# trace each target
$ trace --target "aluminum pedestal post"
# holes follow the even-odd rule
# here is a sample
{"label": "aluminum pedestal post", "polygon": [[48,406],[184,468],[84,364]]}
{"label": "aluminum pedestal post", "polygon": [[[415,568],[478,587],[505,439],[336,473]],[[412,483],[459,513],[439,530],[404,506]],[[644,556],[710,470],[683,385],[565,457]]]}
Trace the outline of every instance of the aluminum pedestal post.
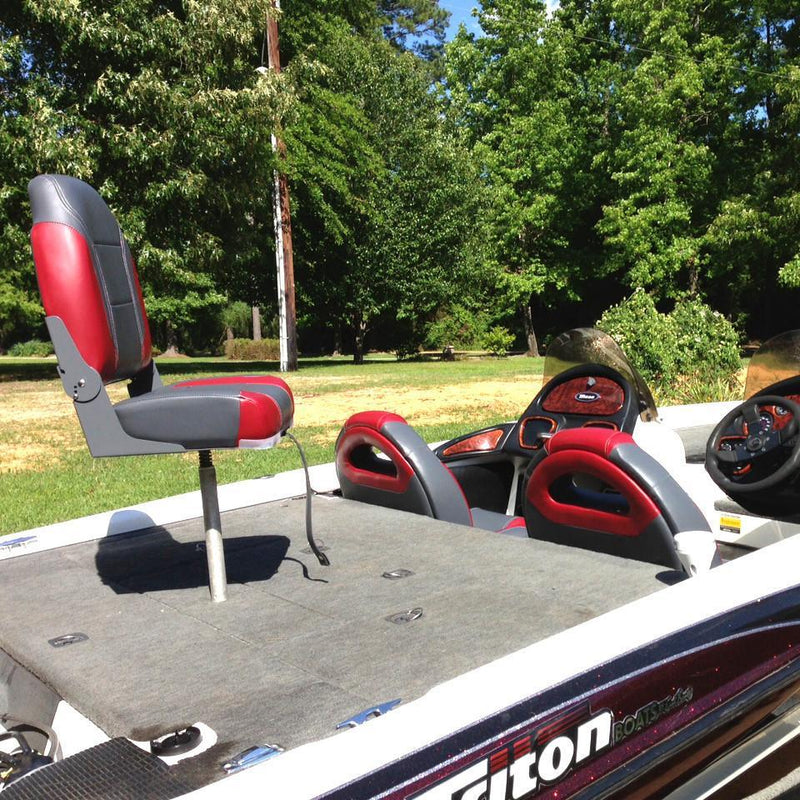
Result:
{"label": "aluminum pedestal post", "polygon": [[203,449],[199,454],[199,474],[204,520],[206,552],[208,565],[210,594],[213,602],[221,602],[227,599],[227,581],[217,489],[216,473],[212,460],[211,452]]}

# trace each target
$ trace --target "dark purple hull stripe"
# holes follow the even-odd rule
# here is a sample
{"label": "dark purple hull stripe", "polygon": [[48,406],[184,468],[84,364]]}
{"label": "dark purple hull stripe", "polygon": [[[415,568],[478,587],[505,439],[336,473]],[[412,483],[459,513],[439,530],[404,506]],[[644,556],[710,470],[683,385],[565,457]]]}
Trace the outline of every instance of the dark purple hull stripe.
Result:
{"label": "dark purple hull stripe", "polygon": [[[800,585],[704,621],[631,652],[543,692],[322,796],[328,800],[356,800],[360,798],[389,798],[393,800],[421,795],[446,778],[455,778],[466,769],[487,761],[486,800],[555,797],[607,798],[683,751],[686,770],[697,770],[699,764],[688,756],[703,742],[731,731],[729,738],[739,734],[732,723],[750,713],[752,727],[800,683]],[[582,748],[597,744],[597,752],[583,752],[580,743],[570,752],[566,734],[545,753],[548,738],[593,715],[608,721],[613,716],[612,741],[605,746],[589,735]],[[527,757],[537,763],[525,777],[528,793],[513,785],[514,773],[500,774],[510,763],[539,746],[543,752]],[[534,773],[544,761],[557,778]],[[570,765],[558,759],[572,757]],[[474,783],[471,796],[479,796]],[[453,791],[454,800],[464,792]]]}

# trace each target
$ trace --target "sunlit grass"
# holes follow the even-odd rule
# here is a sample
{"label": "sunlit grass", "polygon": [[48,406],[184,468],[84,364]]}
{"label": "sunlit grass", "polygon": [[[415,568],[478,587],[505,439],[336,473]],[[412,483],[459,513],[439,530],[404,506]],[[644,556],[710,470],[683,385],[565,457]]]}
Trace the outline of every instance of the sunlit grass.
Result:
{"label": "sunlit grass", "polygon": [[[74,411],[57,378],[53,359],[0,359],[0,534],[17,531],[198,489],[195,454],[91,459]],[[542,371],[541,358],[475,359],[452,362],[398,362],[384,357],[357,367],[347,360],[318,359],[302,360],[299,372],[284,376],[294,393],[296,406],[294,433],[303,444],[310,464],[332,461],[336,436],[346,418],[355,411],[377,408],[401,412],[428,441],[442,440],[517,415],[538,390]],[[288,441],[269,451],[216,451],[215,462],[220,483],[260,477],[300,467],[297,451]],[[166,383],[217,373],[278,374],[274,363],[233,363],[216,359],[158,359],[159,368]],[[123,386],[113,386],[110,391],[115,402],[126,395]]]}
{"label": "sunlit grass", "polygon": [[[196,454],[91,459],[74,411],[57,378],[53,359],[0,359],[0,533],[13,532],[193,490],[197,490]],[[383,356],[356,367],[347,359],[303,359],[298,372],[284,376],[294,393],[296,406],[294,432],[303,444],[311,465],[333,460],[335,439],[345,419],[357,410],[378,409],[402,413],[427,441],[440,441],[498,422],[516,418],[540,388],[543,360],[520,357],[501,359],[470,359],[452,362],[399,362]],[[217,451],[214,456],[220,483],[251,479],[300,467],[296,449],[285,441],[270,451]],[[219,359],[184,359],[158,359],[159,368],[166,383],[218,373],[279,374],[275,363],[233,363]],[[744,371],[732,380],[684,380],[654,393],[658,405],[741,398]],[[124,386],[109,387],[114,403],[125,396]]]}

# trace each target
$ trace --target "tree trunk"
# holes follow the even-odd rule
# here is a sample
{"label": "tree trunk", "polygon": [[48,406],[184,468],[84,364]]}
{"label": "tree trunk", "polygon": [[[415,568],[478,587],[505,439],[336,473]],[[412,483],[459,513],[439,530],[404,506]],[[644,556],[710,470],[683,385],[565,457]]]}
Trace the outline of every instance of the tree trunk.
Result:
{"label": "tree trunk", "polygon": [[692,258],[689,263],[689,277],[688,275],[689,292],[691,297],[695,298],[699,296],[698,290],[699,288],[699,272],[696,260]]}
{"label": "tree trunk", "polygon": [[171,322],[167,321],[165,324],[165,331],[166,349],[163,355],[170,357],[175,357],[179,355],[177,336],[177,333]]}
{"label": "tree trunk", "polygon": [[230,326],[226,326],[226,339],[228,340],[232,340],[236,337],[233,330]]}
{"label": "tree trunk", "polygon": [[540,355],[537,338],[535,332],[533,324],[533,316],[530,303],[523,305],[523,321],[525,334],[527,345],[527,355],[534,357],[538,357]]}
{"label": "tree trunk", "polygon": [[[773,65],[773,47],[771,23],[769,15],[765,19],[766,42],[767,50],[767,72],[771,74]],[[773,93],[767,84],[765,99],[765,110],[767,121],[767,125],[771,124],[773,116]]]}
{"label": "tree trunk", "polygon": [[254,341],[258,341],[262,339],[261,320],[260,308],[255,304],[252,308],[252,316],[253,338]]}
{"label": "tree trunk", "polygon": [[353,358],[354,364],[364,364],[364,354],[365,356],[364,344],[367,327],[366,321],[359,316],[356,320],[355,329],[354,351]]}

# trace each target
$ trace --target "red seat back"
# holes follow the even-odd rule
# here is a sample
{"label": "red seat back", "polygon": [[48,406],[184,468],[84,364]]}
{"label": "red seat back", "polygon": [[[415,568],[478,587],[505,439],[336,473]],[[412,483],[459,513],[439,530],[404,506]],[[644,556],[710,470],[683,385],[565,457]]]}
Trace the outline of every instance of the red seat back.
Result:
{"label": "red seat back", "polygon": [[694,503],[661,464],[640,448],[629,434],[610,430],[580,428],[557,432],[533,459],[527,473],[524,504],[526,523],[530,537],[651,562],[678,569],[682,569],[674,539],[675,533],[691,530],[709,530],[708,523]]}
{"label": "red seat back", "polygon": [[133,377],[151,362],[151,338],[137,273],[130,251],[117,222],[104,201],[93,188],[78,179],[59,175],[41,175],[32,180],[29,187],[33,216],[31,238],[37,277],[46,314],[61,319],[85,362],[99,373],[104,383]]}

